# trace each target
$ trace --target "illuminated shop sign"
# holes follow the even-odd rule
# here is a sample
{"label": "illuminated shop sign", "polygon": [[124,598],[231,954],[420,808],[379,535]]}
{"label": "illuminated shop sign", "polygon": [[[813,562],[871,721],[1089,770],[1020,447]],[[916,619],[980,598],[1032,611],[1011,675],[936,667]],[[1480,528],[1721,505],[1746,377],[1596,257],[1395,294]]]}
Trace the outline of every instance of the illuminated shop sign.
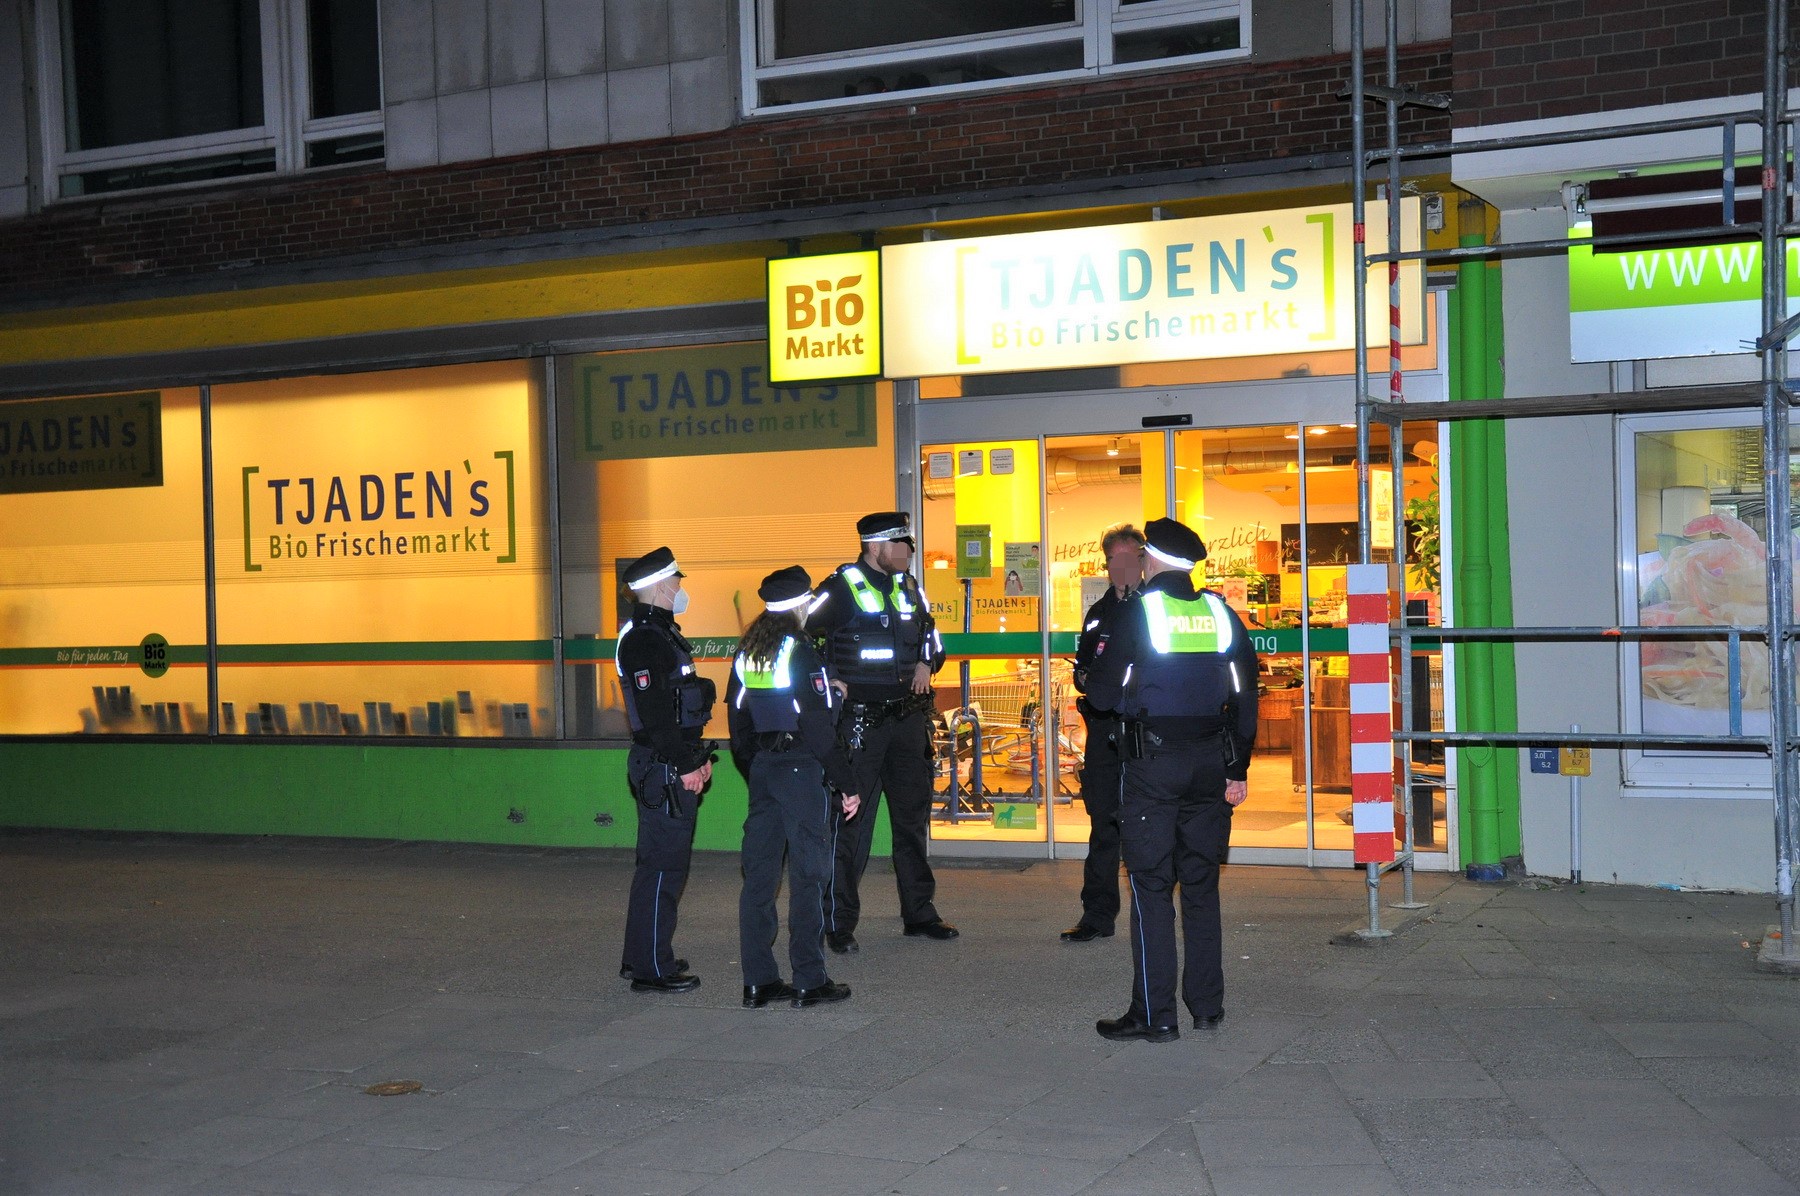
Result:
{"label": "illuminated shop sign", "polygon": [[882,373],[880,298],[880,254],[874,250],[768,261],[769,379],[778,383],[875,377]]}
{"label": "illuminated shop sign", "polygon": [[870,446],[877,442],[873,383],[778,385],[769,382],[766,348],[761,342],[598,354],[575,359],[574,382],[581,403],[580,447],[583,457],[602,460]]}
{"label": "illuminated shop sign", "polygon": [[245,521],[243,572],[275,572],[289,576],[416,572],[517,562],[515,452],[508,449],[454,459],[410,462],[405,466],[320,475],[266,463],[240,468]]}
{"label": "illuminated shop sign", "polygon": [[[1612,252],[1573,246],[1568,253],[1571,357],[1575,362],[1589,362],[1748,353],[1761,333],[1762,259],[1760,243],[1743,242]],[[1788,243],[1787,290],[1792,297],[1800,286],[1800,242]],[[1591,225],[1583,224],[1570,229],[1571,238],[1591,237]],[[1788,313],[1800,310],[1800,298],[1789,299]]]}
{"label": "illuminated shop sign", "polygon": [[0,494],[162,486],[161,402],[159,392],[0,403]]}
{"label": "illuminated shop sign", "polygon": [[[885,372],[891,378],[1105,366],[1131,363],[1353,349],[1353,209],[1342,205],[889,246],[882,250]],[[1424,339],[1422,270],[1410,261],[1402,267],[1402,342],[1417,345]],[[1371,270],[1367,322],[1377,331],[1389,326],[1386,269]],[[1365,206],[1370,252],[1386,243],[1386,204]],[[1402,203],[1403,248],[1418,248],[1419,200],[1410,197]]]}

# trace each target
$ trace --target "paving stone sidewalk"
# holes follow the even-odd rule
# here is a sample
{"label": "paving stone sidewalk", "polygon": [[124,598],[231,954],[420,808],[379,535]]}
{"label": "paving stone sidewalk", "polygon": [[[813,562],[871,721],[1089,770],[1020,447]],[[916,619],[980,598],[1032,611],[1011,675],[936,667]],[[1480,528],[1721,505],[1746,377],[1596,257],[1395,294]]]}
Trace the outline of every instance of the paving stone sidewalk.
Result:
{"label": "paving stone sidewalk", "polygon": [[[829,962],[853,999],[803,1011],[739,1007],[735,856],[697,857],[676,942],[705,983],[684,996],[634,995],[616,975],[629,856],[607,851],[531,851],[443,845],[0,835],[0,1193],[136,1193],[629,1194],[1148,1196],[1486,1192],[1676,1194],[1800,1193],[1800,981],[1754,970],[1755,940],[1774,914],[1771,898],[1531,881],[1493,886],[1422,875],[1433,917],[1380,948],[1330,944],[1366,907],[1358,872],[1232,867],[1224,880],[1228,1020],[1165,1046],[1100,1040],[1092,1022],[1124,1011],[1131,970],[1124,935],[1081,946],[1056,941],[1077,910],[1079,863],[939,863],[939,906],[965,933],[949,945],[902,938],[885,862],[871,866],[860,955]],[[384,1098],[364,1089],[385,1080],[418,1080],[420,1092]]]}

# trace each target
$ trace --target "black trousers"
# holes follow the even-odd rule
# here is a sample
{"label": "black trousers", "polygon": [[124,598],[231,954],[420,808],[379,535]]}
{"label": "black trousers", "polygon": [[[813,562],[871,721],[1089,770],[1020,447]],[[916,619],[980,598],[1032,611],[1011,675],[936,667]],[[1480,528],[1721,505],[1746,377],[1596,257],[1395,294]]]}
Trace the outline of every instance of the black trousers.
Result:
{"label": "black trousers", "polygon": [[782,977],[772,948],[779,931],[777,897],[785,854],[789,892],[789,960],[795,987],[816,988],[828,982],[822,947],[822,898],[831,876],[832,859],[828,837],[833,800],[824,783],[822,768],[816,759],[804,752],[761,752],[752,760],[748,781],[749,800],[741,853],[743,880],[739,906],[740,956],[746,985],[771,984]]}
{"label": "black trousers", "polygon": [[1144,759],[1124,759],[1124,787],[1121,808],[1121,847],[1131,889],[1131,934],[1134,969],[1130,1013],[1154,1026],[1175,1025],[1176,950],[1173,901],[1176,884],[1180,885],[1185,963],[1182,972],[1182,998],[1194,1017],[1210,1016],[1223,1009],[1219,870],[1228,848],[1232,809],[1224,799],[1225,775],[1219,738],[1214,736],[1195,742],[1147,749]]}
{"label": "black trousers", "polygon": [[886,795],[893,845],[893,860],[903,923],[912,924],[936,921],[940,917],[933,903],[935,879],[927,857],[927,832],[932,793],[932,752],[928,716],[921,710],[900,719],[888,720],[864,733],[862,746],[851,755],[862,807],[855,818],[845,819],[840,811],[833,817],[834,877],[826,897],[825,928],[835,932],[854,932],[860,917],[859,883],[868,863],[880,796]]}
{"label": "black trousers", "polygon": [[1119,878],[1120,840],[1118,819],[1122,774],[1119,746],[1112,740],[1120,725],[1117,719],[1097,719],[1083,715],[1087,731],[1083,765],[1079,775],[1080,795],[1090,819],[1091,826],[1081,894],[1081,923],[1107,932],[1113,929],[1121,906]]}
{"label": "black trousers", "polygon": [[[649,808],[634,802],[637,816],[636,866],[631,885],[626,922],[622,963],[640,977],[657,977],[672,974],[675,955],[672,944],[679,901],[687,879],[697,818],[673,816],[661,807]],[[664,767],[651,749],[635,744],[627,756],[628,777],[640,778]]]}

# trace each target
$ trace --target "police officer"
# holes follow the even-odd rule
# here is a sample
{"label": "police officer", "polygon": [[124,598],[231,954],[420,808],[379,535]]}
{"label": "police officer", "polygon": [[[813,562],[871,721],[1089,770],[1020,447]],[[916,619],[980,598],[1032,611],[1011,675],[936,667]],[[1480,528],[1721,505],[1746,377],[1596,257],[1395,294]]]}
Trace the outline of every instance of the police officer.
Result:
{"label": "police officer", "polygon": [[1124,741],[1121,847],[1131,889],[1134,978],[1130,1007],[1122,1017],[1097,1021],[1097,1033],[1109,1039],[1166,1042],[1180,1037],[1175,1008],[1174,887],[1181,885],[1185,958],[1181,994],[1197,1028],[1217,1025],[1224,1017],[1218,880],[1228,846],[1232,809],[1247,797],[1247,769],[1256,727],[1256,658],[1247,633],[1237,616],[1216,593],[1195,590],[1189,574],[1206,555],[1205,545],[1188,526],[1161,518],[1148,524],[1143,589],[1121,607],[1104,630],[1088,679],[1087,698],[1094,707],[1122,715]]}
{"label": "police officer", "polygon": [[927,603],[908,569],[915,546],[907,513],[881,511],[858,520],[857,528],[863,549],[858,561],[841,567],[819,587],[808,625],[834,675],[848,686],[840,728],[850,747],[856,791],[866,806],[863,816],[850,822],[841,813],[834,819],[834,878],[826,897],[826,945],[841,955],[859,950],[854,934],[860,916],[859,883],[870,857],[875,807],[885,793],[893,843],[893,860],[905,935],[943,941],[958,937],[958,929],[942,920],[933,903],[935,880],[927,858],[927,827],[932,796],[932,749],[928,711],[933,707],[931,677],[942,664],[942,647]]}
{"label": "police officer", "polygon": [[[823,896],[833,868],[829,837],[832,813],[840,804],[846,818],[854,818],[860,804],[848,754],[836,735],[841,702],[823,663],[802,630],[812,597],[812,581],[804,569],[795,565],[768,575],[757,590],[766,607],[743,635],[726,691],[733,756],[748,782],[749,800],[742,847],[743,884],[739,912],[744,1007],[756,1009],[786,998],[796,1008],[848,999],[851,989],[827,977],[821,940]],[[794,984],[783,983],[772,947],[778,931],[776,901],[785,851],[789,889],[789,956]]]}
{"label": "police officer", "polygon": [[618,635],[615,662],[633,742],[627,758],[627,780],[638,807],[636,862],[626,922],[621,975],[630,978],[633,991],[682,992],[698,988],[700,981],[674,953],[672,945],[679,900],[687,878],[700,796],[711,778],[712,752],[701,736],[710,716],[716,687],[695,670],[690,645],[673,619],[688,606],[676,560],[668,547],[660,547],[629,565],[622,576],[633,597],[631,618]]}
{"label": "police officer", "polygon": [[[1090,833],[1081,893],[1082,915],[1075,925],[1061,932],[1063,942],[1086,942],[1113,935],[1120,906],[1118,805],[1121,776],[1119,749],[1119,720],[1109,713],[1095,710],[1084,695],[1076,704],[1086,728],[1083,766],[1079,777],[1081,798],[1090,818]],[[1145,556],[1143,534],[1127,522],[1107,528],[1101,542],[1110,586],[1087,611],[1078,641],[1073,673],[1074,685],[1084,692],[1105,622],[1141,582]]]}

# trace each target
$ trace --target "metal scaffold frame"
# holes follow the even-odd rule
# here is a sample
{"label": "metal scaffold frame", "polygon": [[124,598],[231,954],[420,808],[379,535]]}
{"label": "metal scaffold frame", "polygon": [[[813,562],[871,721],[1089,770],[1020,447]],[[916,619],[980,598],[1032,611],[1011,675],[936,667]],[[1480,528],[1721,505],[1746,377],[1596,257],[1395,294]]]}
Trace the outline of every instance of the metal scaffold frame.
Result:
{"label": "metal scaffold frame", "polygon": [[[1790,482],[1790,406],[1796,394],[1787,383],[1787,343],[1800,329],[1800,316],[1786,317],[1787,241],[1800,227],[1789,220],[1794,122],[1788,110],[1787,3],[1767,0],[1761,112],[1407,147],[1400,145],[1399,110],[1410,103],[1445,108],[1445,98],[1403,89],[1398,78],[1398,0],[1385,0],[1385,84],[1368,84],[1364,5],[1351,3],[1354,266],[1359,562],[1371,564],[1371,425],[1389,428],[1391,461],[1400,461],[1403,419],[1453,420],[1627,413],[1759,405],[1767,526],[1767,627],[1407,627],[1402,608],[1391,613],[1390,638],[1402,663],[1394,680],[1400,720],[1390,736],[1400,759],[1400,791],[1404,820],[1402,848],[1391,864],[1368,863],[1369,937],[1380,937],[1380,876],[1399,869],[1406,888],[1401,908],[1419,908],[1413,901],[1414,834],[1412,744],[1425,742],[1457,746],[1681,747],[1768,753],[1772,762],[1776,885],[1781,969],[1800,968],[1800,947],[1795,934],[1795,866],[1797,842],[1794,628]],[[1722,225],[1681,231],[1684,239],[1759,234],[1762,256],[1761,384],[1688,388],[1665,392],[1572,395],[1533,399],[1405,403],[1400,361],[1400,264],[1458,263],[1565,253],[1576,244],[1604,248],[1671,238],[1668,232],[1401,251],[1401,162],[1463,153],[1577,143],[1706,128],[1721,129],[1721,166],[1728,180],[1736,158],[1739,125],[1757,125],[1761,134],[1761,211],[1756,221],[1737,221],[1733,186],[1722,186]],[[1449,733],[1413,728],[1410,658],[1416,643],[1512,643],[1550,640],[1623,644],[1656,639],[1726,639],[1731,693],[1727,736],[1685,736],[1478,729]],[[1770,734],[1744,735],[1739,680],[1741,643],[1749,638],[1770,644]],[[1368,269],[1384,262],[1389,269],[1389,397],[1381,401],[1369,394]],[[1370,166],[1385,162],[1388,253],[1369,254],[1364,234]],[[1394,544],[1404,545],[1404,478],[1399,468],[1392,469]],[[1367,104],[1374,99],[1385,108],[1385,146],[1369,148]]]}

